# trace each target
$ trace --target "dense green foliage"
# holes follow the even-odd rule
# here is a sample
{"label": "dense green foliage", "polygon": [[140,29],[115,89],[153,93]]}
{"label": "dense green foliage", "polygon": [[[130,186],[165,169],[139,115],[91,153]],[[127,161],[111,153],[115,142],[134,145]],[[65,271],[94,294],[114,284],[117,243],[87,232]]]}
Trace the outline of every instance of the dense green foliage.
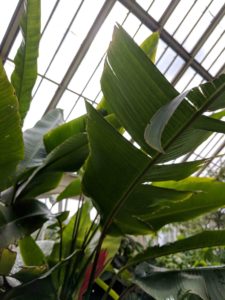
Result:
{"label": "dense green foliage", "polygon": [[[142,50],[120,26],[116,26],[108,51],[101,82],[104,97],[96,110],[87,102],[87,114],[64,125],[61,110],[56,109],[48,113],[32,128],[22,133],[22,124],[32,99],[31,94],[37,73],[36,66],[40,33],[40,0],[27,0],[21,24],[23,42],[15,58],[15,70],[10,83],[2,66],[0,72],[0,145],[0,189],[0,272],[1,280],[0,295],[2,300],[37,299],[57,299],[70,300],[93,299],[92,288],[94,283],[113,299],[119,299],[119,292],[110,288],[101,275],[105,269],[112,274],[120,266],[110,263],[120,246],[121,238],[127,235],[154,235],[156,231],[170,223],[186,221],[224,206],[225,183],[212,179],[189,177],[205,164],[205,160],[176,163],[171,161],[191,152],[214,132],[225,133],[225,124],[215,110],[224,109],[225,81],[224,74],[213,82],[204,84],[180,95],[154,65],[158,34],[154,34],[142,43]],[[225,245],[225,234],[223,230],[204,231],[161,246],[150,246],[135,252],[123,263],[118,275],[128,288],[138,286],[148,294],[160,300],[170,296],[174,299],[188,295],[189,299],[222,299],[225,286],[219,279],[224,277],[224,268],[189,269],[181,271],[162,270],[150,265],[150,260],[185,251]],[[57,197],[53,202],[53,206],[64,199],[76,197],[79,209],[70,219],[67,211],[56,214],[41,200],[45,194],[51,195],[57,187]],[[91,220],[91,211],[94,206],[97,211],[96,219]],[[59,185],[65,178],[69,179],[62,190]],[[125,130],[132,138],[132,142],[124,137]],[[137,294],[132,293],[132,299],[139,299]],[[19,258],[24,262],[22,268]]]}

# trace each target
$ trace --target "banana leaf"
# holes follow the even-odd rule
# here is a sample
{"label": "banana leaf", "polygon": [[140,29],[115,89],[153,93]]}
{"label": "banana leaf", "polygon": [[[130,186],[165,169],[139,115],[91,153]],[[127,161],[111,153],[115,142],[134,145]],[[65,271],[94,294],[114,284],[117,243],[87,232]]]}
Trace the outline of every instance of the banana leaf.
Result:
{"label": "banana leaf", "polygon": [[[101,222],[104,228],[110,229],[117,233],[144,234],[154,231],[169,223],[187,220],[224,205],[225,203],[220,195],[215,202],[215,194],[207,190],[207,201],[204,201],[205,195],[201,190],[201,185],[197,186],[191,190],[182,189],[183,194],[178,194],[176,187],[171,188],[171,195],[163,185],[157,190],[153,190],[153,183],[146,184],[146,181],[163,181],[162,178],[170,173],[175,177],[182,169],[192,166],[186,163],[182,164],[161,164],[161,163],[178,157],[188,152],[192,151],[214,131],[224,132],[224,126],[222,121],[208,118],[203,115],[204,111],[208,109],[215,99],[225,91],[225,82],[220,83],[217,89],[209,90],[207,97],[198,88],[180,96],[172,86],[163,76],[139,47],[133,41],[122,28],[118,27],[114,31],[113,40],[109,48],[101,81],[105,99],[120,122],[130,134],[134,140],[144,151],[133,145],[103,119],[100,114],[87,104],[88,115],[87,128],[90,150],[90,154],[85,167],[85,172],[82,183],[84,192],[93,199],[94,204],[101,215]],[[162,129],[160,135],[154,128],[157,143],[161,142],[164,153],[157,152],[148,146],[144,137],[144,131],[152,116],[156,129],[159,122]],[[204,100],[199,109],[190,101],[197,98],[200,92]],[[150,175],[160,166],[160,170],[155,177]],[[218,194],[224,191],[223,183]],[[157,112],[160,118],[154,117]],[[217,184],[213,182],[215,189]]]}
{"label": "banana leaf", "polygon": [[134,282],[147,293],[152,296],[157,300],[162,300],[171,299],[175,300],[186,299],[193,300],[200,299],[204,300],[219,299],[225,299],[224,293],[225,293],[225,267],[217,267],[199,268],[183,270],[169,270],[155,267],[145,263],[143,263],[136,268]]}
{"label": "banana leaf", "polygon": [[0,150],[0,190],[3,190],[10,186],[12,182],[13,176],[19,161],[23,159],[24,151],[22,136],[22,131],[20,125],[20,120],[18,103],[17,99],[14,94],[14,90],[7,77],[3,67],[2,62],[0,62],[0,141],[1,145]]}
{"label": "banana leaf", "polygon": [[[147,145],[144,135],[145,129],[159,109],[168,104],[179,95],[175,89],[166,79],[125,31],[120,27],[116,27],[113,35],[113,39],[108,50],[103,75],[101,79],[101,84],[106,103],[115,114],[121,124],[142,149],[153,157],[158,153]],[[206,139],[211,135],[212,127],[210,131],[197,126],[198,119],[201,118],[203,113],[225,93],[225,78],[221,77],[215,89],[214,83],[210,83],[204,88],[204,94],[201,88],[196,88],[190,91],[187,96],[187,101],[182,101],[176,111],[172,111],[172,115],[165,127],[162,134],[161,144],[163,149],[166,147],[165,155],[158,157],[158,161],[168,161],[179,157],[193,150]],[[201,106],[194,105],[200,100]],[[163,124],[165,114],[161,115]],[[194,121],[196,126],[191,126]],[[219,130],[215,125],[214,130]]]}
{"label": "banana leaf", "polygon": [[21,22],[21,28],[23,39],[19,49],[18,50],[14,60],[15,64],[15,68],[13,72],[11,77],[11,81],[15,89],[16,95],[19,101],[19,108],[22,124],[30,105],[30,103],[32,98],[31,93],[37,77],[37,65],[38,51],[40,35],[40,0],[25,0],[24,5],[24,13]]}

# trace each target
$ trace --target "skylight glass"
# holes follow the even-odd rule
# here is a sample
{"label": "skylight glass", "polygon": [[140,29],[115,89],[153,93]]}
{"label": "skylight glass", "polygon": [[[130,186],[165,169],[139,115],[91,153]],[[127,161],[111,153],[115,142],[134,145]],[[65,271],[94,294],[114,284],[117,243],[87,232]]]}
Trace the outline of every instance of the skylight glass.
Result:
{"label": "skylight glass", "polygon": [[[139,45],[157,28],[161,33],[157,54],[157,66],[170,82],[174,83],[177,90],[181,92],[191,88],[217,75],[225,70],[225,2],[220,0],[179,0],[175,6],[173,0],[141,0],[131,1],[130,5],[135,7],[139,5],[145,11],[145,16],[153,18],[154,27],[152,23],[152,19],[147,21],[135,10],[130,12],[123,1],[116,1],[103,20],[97,33],[93,37],[91,45],[87,47],[86,38],[104,5],[113,2],[102,0],[50,0],[46,1],[42,0],[41,5],[42,11],[41,28],[42,34],[40,44],[38,66],[38,79],[33,92],[34,98],[28,115],[25,121],[25,128],[31,127],[44,114],[52,99],[60,88],[63,92],[56,107],[63,109],[66,121],[81,115],[85,112],[85,100],[97,104],[102,98],[100,80],[104,64],[105,53],[112,38],[113,29],[116,23],[121,24]],[[3,38],[19,0],[4,1],[4,8],[0,12],[1,21],[0,40]],[[220,135],[214,135],[213,139],[204,144],[193,156],[196,160],[199,156],[212,155],[216,148],[220,147],[223,140]],[[9,58],[4,64],[9,77],[14,69],[12,61],[23,37],[19,33],[9,53]],[[74,60],[86,44],[87,48],[77,66],[67,82],[64,86],[64,79]]]}

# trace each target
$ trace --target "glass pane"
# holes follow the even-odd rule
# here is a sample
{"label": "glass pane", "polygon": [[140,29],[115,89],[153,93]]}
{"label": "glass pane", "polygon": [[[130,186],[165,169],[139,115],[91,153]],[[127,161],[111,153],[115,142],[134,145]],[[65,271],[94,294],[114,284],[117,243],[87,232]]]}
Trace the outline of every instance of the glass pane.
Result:
{"label": "glass pane", "polygon": [[0,10],[0,18],[1,22],[0,31],[0,42],[4,36],[5,33],[12,17],[17,5],[19,2],[19,0],[12,0],[8,1],[4,1],[4,5],[1,1],[2,7]]}
{"label": "glass pane", "polygon": [[49,81],[45,79],[44,79],[31,103],[30,109],[28,114],[25,119],[24,125],[24,129],[26,129],[34,126],[37,121],[41,118],[45,111],[49,103],[57,88],[57,85],[56,85]]}

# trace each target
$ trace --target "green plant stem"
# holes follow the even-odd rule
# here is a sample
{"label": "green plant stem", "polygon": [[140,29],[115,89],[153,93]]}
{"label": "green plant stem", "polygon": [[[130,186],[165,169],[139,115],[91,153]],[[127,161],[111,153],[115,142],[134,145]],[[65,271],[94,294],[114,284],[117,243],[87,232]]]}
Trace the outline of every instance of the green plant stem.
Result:
{"label": "green plant stem", "polygon": [[[105,291],[109,290],[108,289],[108,286],[102,279],[98,278],[95,281],[97,285],[103,289]],[[120,299],[120,297],[115,291],[111,289],[109,293],[109,295],[112,299],[116,300]]]}
{"label": "green plant stem", "polygon": [[[83,277],[88,266],[93,258],[94,253],[94,250],[87,260],[86,264],[84,266],[79,273],[79,278],[76,278],[76,274],[77,268],[81,262],[85,253],[85,250],[93,238],[97,231],[99,227],[99,225],[98,225],[94,228],[95,223],[98,217],[98,213],[92,222],[92,223],[90,227],[85,235],[84,239],[82,244],[80,253],[79,253],[74,262],[71,263],[69,267],[68,265],[68,271],[67,280],[65,280],[64,286],[61,292],[67,294],[71,289],[68,288],[68,279],[72,278],[73,281],[77,282]],[[67,297],[63,294],[66,299]]]}
{"label": "green plant stem", "polygon": [[60,238],[59,253],[59,261],[63,260],[62,259],[63,241],[63,232],[62,223],[59,218],[57,218],[60,230]]}
{"label": "green plant stem", "polygon": [[[80,221],[82,213],[82,209],[81,211],[82,206],[81,205],[83,197],[82,194],[81,194],[79,198],[78,207],[76,215],[76,219],[74,221],[72,236],[72,239],[70,247],[70,252],[71,254],[74,250],[76,246],[76,241],[78,233]],[[66,267],[66,269],[65,273],[67,274],[64,281],[62,288],[62,295],[66,294],[70,292],[70,289],[68,288],[69,284],[69,280],[71,277],[77,262],[77,260],[76,258],[74,263],[73,260],[70,265],[69,263]]]}

